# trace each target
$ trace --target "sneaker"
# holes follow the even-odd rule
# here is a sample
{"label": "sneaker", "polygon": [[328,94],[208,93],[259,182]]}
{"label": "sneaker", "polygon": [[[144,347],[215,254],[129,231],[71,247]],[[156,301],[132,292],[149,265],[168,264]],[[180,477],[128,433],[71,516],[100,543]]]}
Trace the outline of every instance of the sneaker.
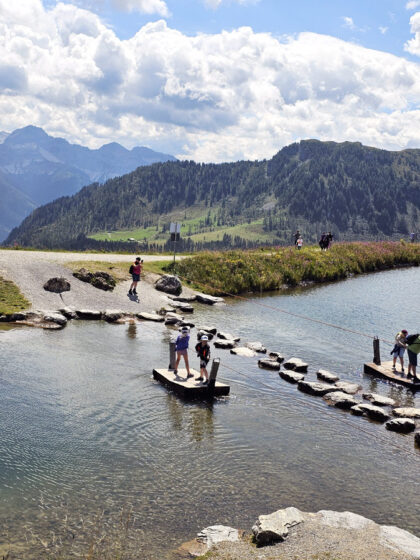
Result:
{"label": "sneaker", "polygon": [[194,377],[193,376],[193,374],[188,374],[187,377],[187,379],[190,378]]}
{"label": "sneaker", "polygon": [[195,378],[195,380],[202,381],[203,381],[203,377],[199,376],[201,377]]}
{"label": "sneaker", "polygon": [[396,366],[393,365],[392,367],[392,371],[396,371]]}
{"label": "sneaker", "polygon": [[133,293],[131,289],[128,291],[128,295],[132,295]]}
{"label": "sneaker", "polygon": [[177,369],[174,369],[173,373],[175,374],[173,375],[177,375],[178,371]]}
{"label": "sneaker", "polygon": [[203,381],[203,385],[207,385],[208,384],[208,380],[204,380],[206,381]]}
{"label": "sneaker", "polygon": [[405,373],[405,369],[403,367],[401,370],[401,373],[405,374],[403,373]]}
{"label": "sneaker", "polygon": [[133,294],[137,295],[137,292],[134,288],[133,293]]}

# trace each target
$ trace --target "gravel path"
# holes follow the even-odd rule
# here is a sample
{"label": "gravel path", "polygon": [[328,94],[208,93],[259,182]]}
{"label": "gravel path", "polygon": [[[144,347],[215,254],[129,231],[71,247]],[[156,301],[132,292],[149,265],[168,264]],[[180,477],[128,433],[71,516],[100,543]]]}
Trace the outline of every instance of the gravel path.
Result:
{"label": "gravel path", "polygon": [[[153,283],[157,276],[149,273],[138,285],[139,301],[131,300],[127,294],[131,281],[127,272],[127,281],[118,283],[113,292],[106,292],[98,289],[73,277],[71,271],[63,265],[68,262],[75,261],[91,261],[122,262],[127,261],[127,270],[134,257],[130,255],[86,253],[62,253],[35,251],[22,251],[0,250],[0,276],[13,281],[32,305],[31,309],[49,311],[56,310],[65,306],[73,306],[79,309],[91,309],[98,310],[113,309],[127,312],[154,311],[159,309],[169,301],[166,295],[154,289]],[[60,295],[45,291],[42,286],[50,277],[63,277],[71,282],[71,290]],[[147,255],[143,257],[145,262],[164,260],[168,258],[157,255]],[[183,293],[189,292],[188,288],[184,288]]]}

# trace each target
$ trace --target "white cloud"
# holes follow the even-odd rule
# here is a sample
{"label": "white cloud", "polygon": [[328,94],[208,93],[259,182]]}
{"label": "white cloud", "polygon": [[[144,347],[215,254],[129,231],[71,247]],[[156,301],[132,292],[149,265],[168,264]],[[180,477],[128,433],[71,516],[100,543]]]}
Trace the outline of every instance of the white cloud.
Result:
{"label": "white cloud", "polygon": [[405,44],[405,49],[412,54],[420,56],[420,12],[415,13],[410,19],[410,27],[411,31],[415,36]]}
{"label": "white cloud", "polygon": [[406,7],[407,10],[413,10],[419,7],[420,5],[420,0],[411,0],[407,2]]}
{"label": "white cloud", "polygon": [[[20,0],[16,9],[9,9],[10,0],[0,0],[0,121],[3,129],[11,130],[29,124],[41,126],[49,132],[93,147],[115,139],[128,146],[146,144],[153,148],[202,161],[213,161],[269,157],[281,147],[298,139],[312,137],[328,140],[352,140],[392,149],[420,146],[420,65],[397,56],[369,49],[328,36],[305,32],[282,42],[269,33],[256,33],[247,27],[212,35],[187,36],[169,27],[163,20],[145,25],[130,39],[122,40],[93,13],[69,4],[60,3],[47,11],[38,0]],[[418,35],[407,48],[420,51]],[[414,15],[411,21],[413,34],[420,25]]]}
{"label": "white cloud", "polygon": [[385,26],[381,26],[378,28],[382,35],[386,34],[389,29],[390,28]]}
{"label": "white cloud", "polygon": [[157,14],[165,17],[169,17],[169,11],[166,2],[163,0],[112,0],[112,4],[118,9],[123,11],[132,12],[137,11],[141,13],[150,14]]}
{"label": "white cloud", "polygon": [[218,8],[223,4],[236,3],[242,5],[256,4],[260,2],[260,0],[204,0],[204,3],[209,7],[213,9],[217,9]]}
{"label": "white cloud", "polygon": [[343,22],[343,27],[346,27],[352,30],[356,29],[356,27],[354,23],[353,18],[347,16],[343,16],[342,19],[344,23]]}

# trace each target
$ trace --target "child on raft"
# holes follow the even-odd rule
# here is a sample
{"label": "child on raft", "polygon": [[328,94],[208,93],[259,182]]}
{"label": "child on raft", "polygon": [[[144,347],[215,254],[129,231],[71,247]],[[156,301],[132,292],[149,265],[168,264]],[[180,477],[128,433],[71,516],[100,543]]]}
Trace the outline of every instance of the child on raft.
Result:
{"label": "child on raft", "polygon": [[175,348],[177,355],[174,372],[176,376],[178,373],[178,367],[182,356],[185,363],[187,374],[186,379],[193,377],[193,376],[190,372],[188,356],[188,349],[190,337],[188,327],[182,327],[180,335],[176,338]]}
{"label": "child on raft", "polygon": [[208,344],[208,335],[203,335],[200,340],[195,347],[197,355],[200,359],[200,377],[194,379],[199,381],[203,381],[203,385],[208,384],[208,376],[207,365],[210,359],[210,347]]}

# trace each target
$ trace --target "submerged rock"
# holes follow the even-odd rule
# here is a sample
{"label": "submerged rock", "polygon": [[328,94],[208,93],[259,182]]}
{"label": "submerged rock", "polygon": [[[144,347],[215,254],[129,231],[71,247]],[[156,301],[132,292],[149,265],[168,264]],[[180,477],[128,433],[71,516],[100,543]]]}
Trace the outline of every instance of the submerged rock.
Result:
{"label": "submerged rock", "polygon": [[319,369],[316,374],[318,379],[325,382],[330,383],[334,383],[338,381],[339,381],[339,377],[335,374],[323,369]]}
{"label": "submerged rock", "polygon": [[156,281],[154,286],[156,290],[171,294],[177,296],[181,295],[182,289],[182,285],[178,277],[171,275],[164,275]]}
{"label": "submerged rock", "polygon": [[62,277],[55,277],[49,279],[43,286],[44,290],[55,293],[60,293],[70,291],[71,287],[69,281]]}
{"label": "submerged rock", "polygon": [[364,393],[362,397],[369,401],[374,405],[379,406],[395,406],[396,402],[394,399],[386,397],[383,396],[375,393]]}
{"label": "submerged rock", "polygon": [[236,355],[244,357],[255,357],[256,353],[251,349],[246,347],[238,347],[230,350],[230,353]]}
{"label": "submerged rock", "polygon": [[259,367],[261,368],[279,371],[281,366],[280,367],[280,363],[276,360],[268,359],[259,359],[258,362]]}
{"label": "submerged rock", "polygon": [[385,426],[388,430],[397,432],[402,433],[409,433],[415,430],[416,426],[415,421],[409,418],[396,418],[398,419],[393,419],[387,422],[386,422]]}
{"label": "submerged rock", "polygon": [[306,393],[316,396],[323,396],[328,393],[336,391],[337,392],[341,390],[331,385],[319,382],[311,382],[303,380],[298,382],[298,389]]}
{"label": "submerged rock", "polygon": [[303,514],[298,509],[291,507],[280,510],[268,515],[260,515],[252,528],[254,539],[258,546],[263,546],[284,540],[287,536],[290,528],[304,522]]}
{"label": "submerged rock", "polygon": [[283,363],[283,366],[287,369],[303,373],[306,373],[308,369],[308,364],[304,362],[299,358],[295,358],[293,357]]}
{"label": "submerged rock", "polygon": [[352,394],[353,395],[357,393],[358,391],[362,389],[362,387],[356,383],[354,383],[343,381],[339,381],[335,383],[335,387],[337,387],[342,391],[348,394]]}
{"label": "submerged rock", "polygon": [[413,418],[420,418],[420,408],[410,407],[398,407],[400,408],[395,408],[392,412],[394,416],[400,417]]}
{"label": "submerged rock", "polygon": [[361,403],[355,406],[350,409],[353,414],[360,415],[365,415],[371,419],[379,421],[384,422],[390,419],[390,415],[385,411],[381,408],[370,404]]}
{"label": "submerged rock", "polygon": [[345,393],[341,391],[335,392],[329,392],[322,397],[329,404],[338,408],[349,410],[353,405],[354,406],[358,404],[358,401],[352,396]]}
{"label": "submerged rock", "polygon": [[294,372],[291,370],[283,370],[285,371],[280,371],[280,377],[286,381],[292,383],[296,384],[300,381],[304,380],[304,375],[300,373]]}

